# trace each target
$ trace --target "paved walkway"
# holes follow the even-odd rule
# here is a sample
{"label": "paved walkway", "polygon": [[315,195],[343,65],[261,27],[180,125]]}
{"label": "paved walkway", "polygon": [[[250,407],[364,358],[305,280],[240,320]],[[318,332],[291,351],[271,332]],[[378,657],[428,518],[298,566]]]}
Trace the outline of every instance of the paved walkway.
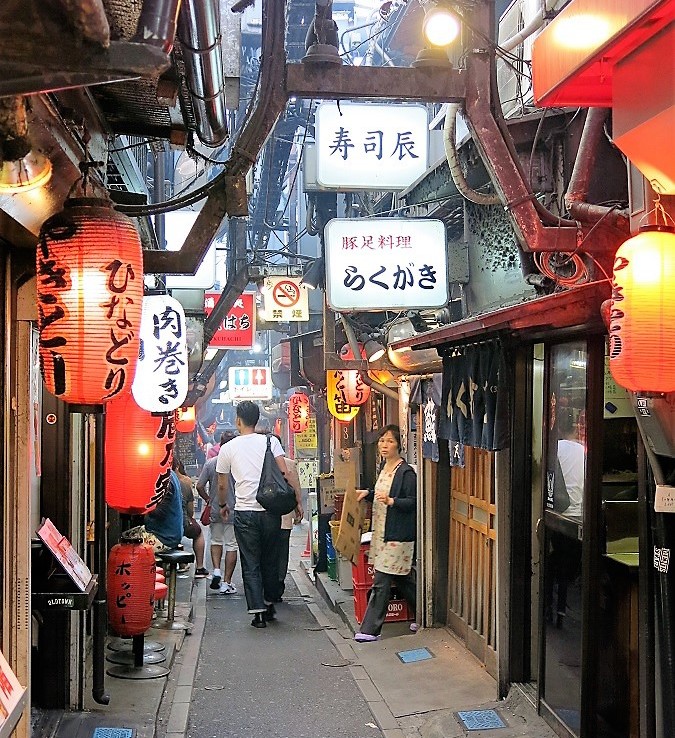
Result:
{"label": "paved walkway", "polygon": [[[516,689],[507,701],[495,702],[496,683],[447,629],[430,629],[411,634],[406,623],[385,624],[382,641],[360,645],[351,640],[355,625],[351,597],[321,574],[318,589],[299,561],[307,536],[307,527],[297,527],[291,539],[291,569],[284,601],[278,608],[278,620],[263,630],[252,629],[243,596],[213,594],[205,580],[194,581],[186,575],[179,580],[177,617],[190,625],[186,634],[152,629],[149,636],[166,644],[170,676],[149,680],[105,679],[112,700],[108,706],[94,705],[88,696],[85,712],[50,714],[32,733],[37,738],[91,738],[96,727],[133,729],[137,738],[343,738],[556,738],[527,701]],[[505,728],[467,731],[456,712],[492,710],[502,719]],[[430,659],[405,664],[400,655],[426,648]],[[242,590],[238,567],[234,582]],[[125,735],[111,732],[101,736]]]}

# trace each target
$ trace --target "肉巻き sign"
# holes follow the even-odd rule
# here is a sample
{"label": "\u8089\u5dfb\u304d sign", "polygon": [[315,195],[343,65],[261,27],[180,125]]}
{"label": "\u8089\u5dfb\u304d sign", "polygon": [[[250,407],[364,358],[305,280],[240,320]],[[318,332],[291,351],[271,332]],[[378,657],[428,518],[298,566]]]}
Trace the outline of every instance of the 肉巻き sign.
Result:
{"label": "\u8089\u5dfb\u304d sign", "polygon": [[326,290],[328,305],[336,311],[424,309],[444,307],[448,300],[447,257],[445,227],[442,221],[429,219],[378,218],[374,219],[333,219],[325,226]]}
{"label": "\u8089\u5dfb\u304d sign", "polygon": [[426,171],[428,156],[428,120],[426,108],[421,105],[389,104],[376,104],[360,102],[331,102],[320,103],[316,112],[317,183],[324,188],[346,190],[368,189],[381,190],[397,190],[406,188]]}

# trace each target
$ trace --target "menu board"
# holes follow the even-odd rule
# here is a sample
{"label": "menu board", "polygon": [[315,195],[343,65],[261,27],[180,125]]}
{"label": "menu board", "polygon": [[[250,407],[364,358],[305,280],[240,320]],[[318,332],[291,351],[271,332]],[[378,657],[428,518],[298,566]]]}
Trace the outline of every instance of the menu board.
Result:
{"label": "menu board", "polygon": [[84,593],[92,578],[91,572],[85,563],[77,553],[67,538],[61,535],[50,519],[46,518],[36,532],[45,545],[49,549],[78,588]]}
{"label": "menu board", "polygon": [[21,715],[23,711],[24,705],[25,689],[21,686],[9,665],[0,651],[0,736],[3,738],[10,735]]}

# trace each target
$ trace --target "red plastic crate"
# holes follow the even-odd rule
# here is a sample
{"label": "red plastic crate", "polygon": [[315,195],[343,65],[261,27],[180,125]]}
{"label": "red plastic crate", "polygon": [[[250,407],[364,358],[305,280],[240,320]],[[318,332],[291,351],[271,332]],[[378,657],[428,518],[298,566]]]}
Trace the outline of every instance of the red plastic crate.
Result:
{"label": "red plastic crate", "polygon": [[367,586],[369,589],[374,579],[374,569],[373,565],[369,563],[369,544],[361,544],[356,563],[352,565],[352,578],[354,586]]}
{"label": "red plastic crate", "polygon": [[[397,622],[410,620],[409,609],[406,600],[402,599],[391,599],[389,603],[385,622]],[[359,624],[363,621],[367,605],[368,593],[370,589],[370,585],[355,585],[353,592],[355,618]]]}

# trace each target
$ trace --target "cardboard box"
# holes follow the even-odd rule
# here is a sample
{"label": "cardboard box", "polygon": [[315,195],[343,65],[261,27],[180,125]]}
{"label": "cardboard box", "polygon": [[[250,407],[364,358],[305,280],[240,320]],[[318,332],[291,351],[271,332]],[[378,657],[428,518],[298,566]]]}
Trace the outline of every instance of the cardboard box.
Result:
{"label": "cardboard box", "polygon": [[338,488],[336,486],[334,477],[332,476],[321,476],[317,478],[317,486],[319,505],[319,514],[333,514],[335,510],[334,502],[336,493],[343,493],[346,491],[344,487]]}
{"label": "cardboard box", "polygon": [[349,488],[358,488],[360,477],[360,454],[361,452],[359,448],[346,448],[335,451],[333,462],[334,484],[340,490],[345,490]]}
{"label": "cardboard box", "polygon": [[358,559],[361,543],[361,532],[365,510],[365,504],[357,501],[356,487],[352,486],[346,490],[340,523],[340,530],[334,545],[335,549],[346,559],[354,562]]}

